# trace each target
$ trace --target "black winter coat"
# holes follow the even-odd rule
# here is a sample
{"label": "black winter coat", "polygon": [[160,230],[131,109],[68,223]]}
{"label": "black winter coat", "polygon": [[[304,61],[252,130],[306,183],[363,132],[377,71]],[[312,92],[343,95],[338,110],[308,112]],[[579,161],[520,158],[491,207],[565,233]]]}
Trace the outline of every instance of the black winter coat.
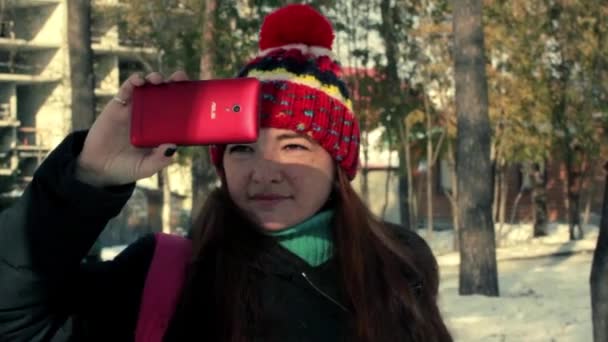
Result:
{"label": "black winter coat", "polygon": [[[97,189],[77,181],[74,176],[76,159],[82,148],[87,132],[78,132],[69,136],[49,156],[37,171],[33,180],[16,204],[0,213],[0,341],[55,341],[133,341],[143,286],[156,243],[152,235],[140,239],[131,245],[112,261],[99,263],[80,263],[111,217],[116,216],[131,195],[134,188],[133,184],[113,188]],[[269,309],[268,316],[277,318],[273,335],[279,336],[281,341],[340,341],[348,339],[348,325],[351,315],[341,303],[337,283],[335,266],[331,260],[317,267],[311,267],[298,257],[277,244],[272,254],[272,272],[261,273],[264,307]],[[405,242],[425,265],[437,265],[427,244],[415,234],[404,231]]]}

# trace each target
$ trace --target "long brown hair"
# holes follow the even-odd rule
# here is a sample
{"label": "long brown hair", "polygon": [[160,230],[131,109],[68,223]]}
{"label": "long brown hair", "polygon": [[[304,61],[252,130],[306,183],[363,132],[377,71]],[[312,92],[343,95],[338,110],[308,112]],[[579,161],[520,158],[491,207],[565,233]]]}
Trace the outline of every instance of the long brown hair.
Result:
{"label": "long brown hair", "polygon": [[[364,342],[391,341],[439,342],[453,341],[437,308],[438,280],[437,263],[425,243],[422,249],[409,245],[385,224],[374,217],[353,189],[344,173],[338,169],[335,189],[328,205],[335,209],[334,228],[334,249],[341,280],[339,286],[345,295],[344,301],[353,315],[348,325],[353,328],[352,340]],[[271,327],[264,324],[264,314],[261,309],[259,290],[255,286],[255,270],[248,266],[261,260],[267,248],[276,242],[260,232],[260,228],[255,226],[231,200],[224,185],[210,195],[196,222],[193,237],[194,252],[188,279],[168,333],[170,340],[194,340],[244,342],[251,340],[252,335],[272,336]]]}

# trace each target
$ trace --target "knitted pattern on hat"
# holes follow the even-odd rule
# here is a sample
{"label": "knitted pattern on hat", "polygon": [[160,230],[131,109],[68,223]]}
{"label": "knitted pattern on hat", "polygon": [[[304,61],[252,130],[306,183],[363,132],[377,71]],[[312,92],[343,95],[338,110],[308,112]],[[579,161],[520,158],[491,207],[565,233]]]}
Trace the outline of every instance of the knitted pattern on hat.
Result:
{"label": "knitted pattern on hat", "polygon": [[[288,129],[309,136],[320,144],[346,173],[351,181],[355,176],[358,168],[360,135],[359,124],[352,111],[352,105],[347,87],[341,79],[341,68],[338,62],[333,59],[331,50],[334,38],[334,34],[331,24],[325,17],[308,5],[287,5],[269,14],[265,19],[260,32],[260,53],[242,69],[238,77],[254,77],[262,81],[261,127]],[[220,169],[225,145],[215,145],[211,147],[212,162]]]}

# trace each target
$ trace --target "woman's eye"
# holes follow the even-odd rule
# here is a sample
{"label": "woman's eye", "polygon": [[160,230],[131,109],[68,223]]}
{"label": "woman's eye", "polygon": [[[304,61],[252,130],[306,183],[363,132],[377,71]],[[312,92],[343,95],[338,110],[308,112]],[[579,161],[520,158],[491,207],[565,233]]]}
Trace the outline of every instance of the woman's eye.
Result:
{"label": "woman's eye", "polygon": [[288,150],[310,150],[307,147],[299,144],[289,144],[284,146],[284,148]]}
{"label": "woman's eye", "polygon": [[237,145],[229,148],[229,153],[248,153],[253,152],[253,148],[249,147],[251,146],[241,145]]}

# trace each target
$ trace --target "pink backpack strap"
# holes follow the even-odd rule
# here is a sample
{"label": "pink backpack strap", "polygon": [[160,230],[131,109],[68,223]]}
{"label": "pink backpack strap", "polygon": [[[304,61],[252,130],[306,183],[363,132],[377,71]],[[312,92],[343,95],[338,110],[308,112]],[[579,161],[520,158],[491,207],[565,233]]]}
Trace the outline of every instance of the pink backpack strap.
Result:
{"label": "pink backpack strap", "polygon": [[182,237],[160,233],[155,233],[156,244],[154,254],[146,279],[141,302],[135,337],[135,342],[161,342],[178,302],[185,276],[187,266],[191,256],[191,241]]}

